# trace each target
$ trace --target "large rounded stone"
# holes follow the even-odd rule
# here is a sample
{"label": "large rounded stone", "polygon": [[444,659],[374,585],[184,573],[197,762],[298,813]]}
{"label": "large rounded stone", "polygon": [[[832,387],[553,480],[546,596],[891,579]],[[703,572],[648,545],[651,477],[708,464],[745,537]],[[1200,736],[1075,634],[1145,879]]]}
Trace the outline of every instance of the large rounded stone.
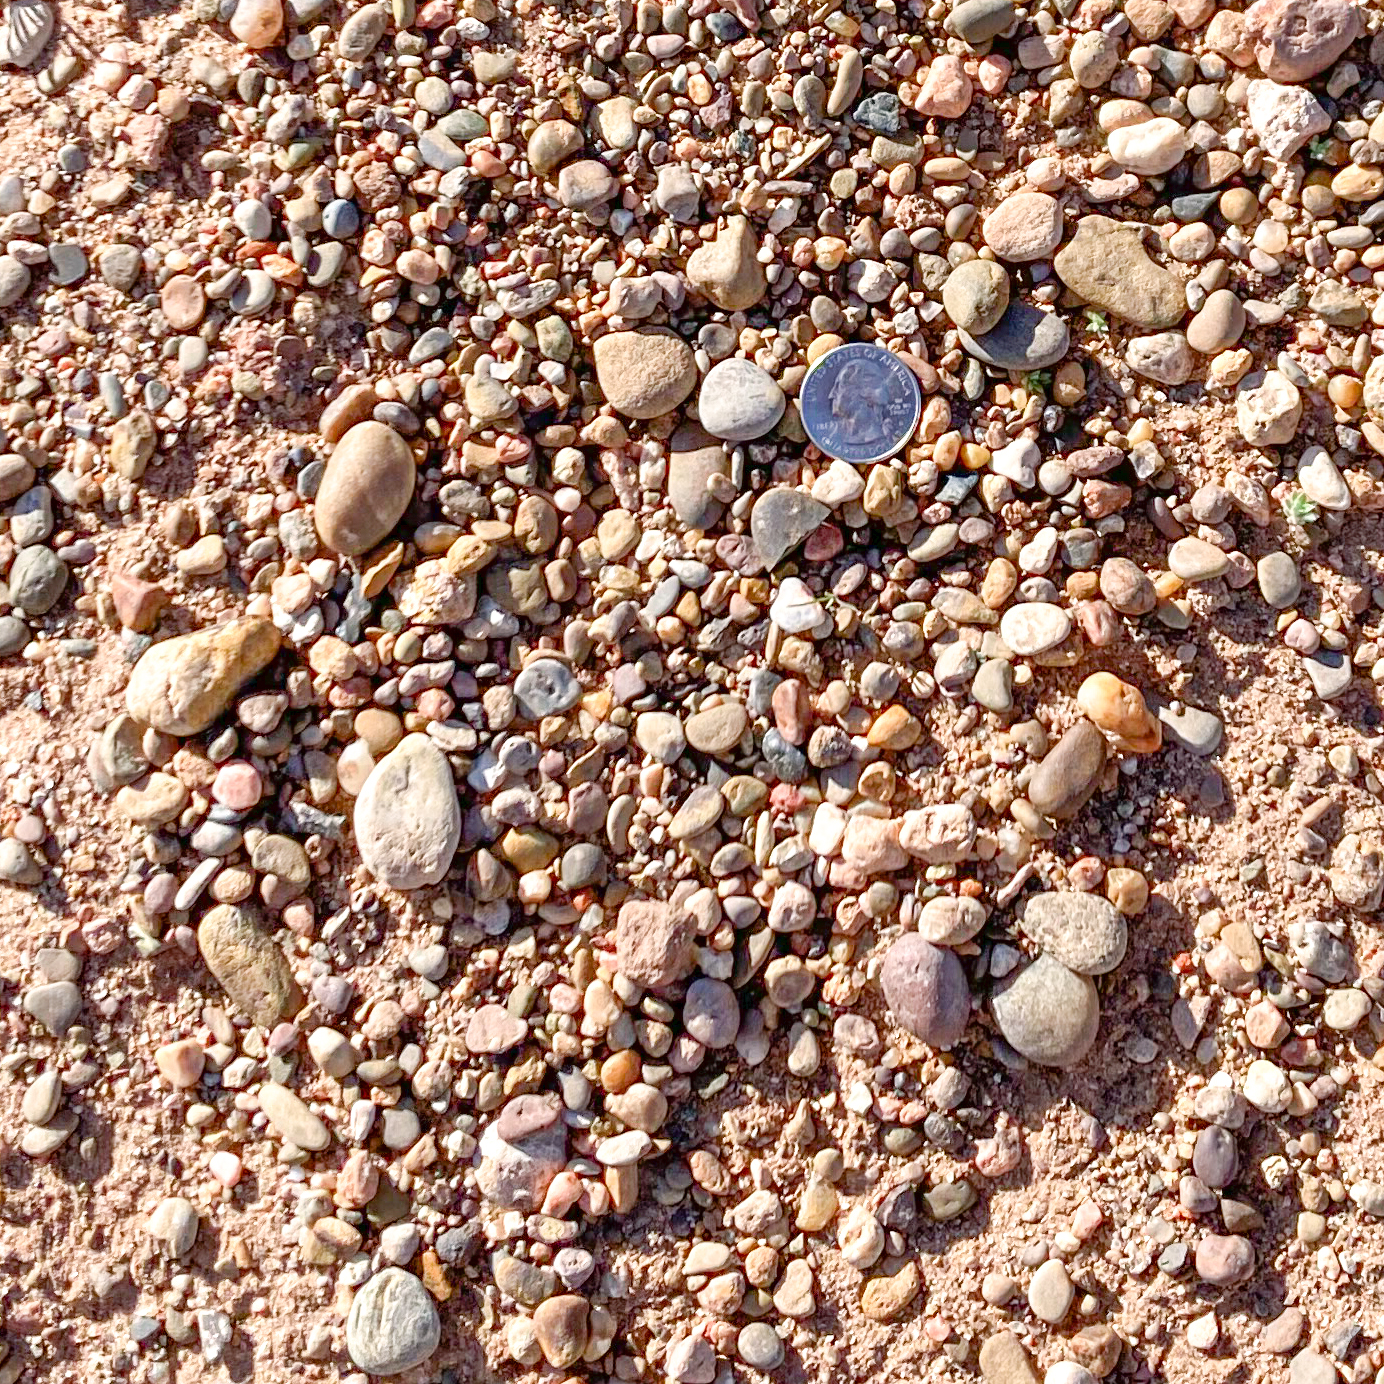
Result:
{"label": "large rounded stone", "polygon": [[314,515],[318,534],[329,549],[347,556],[357,556],[377,546],[401,519],[413,495],[416,476],[412,453],[405,439],[385,424],[367,420],[349,429],[335,447],[322,476],[315,502]]}
{"label": "large rounded stone", "polygon": [[1100,1016],[1099,997],[1092,980],[1068,969],[1053,957],[1045,953],[1030,965],[999,983],[992,997],[991,1010],[1005,1040],[1024,1057],[1042,1065],[1063,1068],[1073,1066],[1085,1056],[1096,1039]]}
{"label": "large rounded stone", "polygon": [[1176,120],[1163,116],[1112,130],[1108,136],[1108,148],[1111,156],[1127,170],[1137,174],[1153,176],[1169,172],[1185,155],[1188,147],[1186,133]]}
{"label": "large rounded stone", "polygon": [[1343,54],[1360,32],[1360,10],[1352,0],[1258,0],[1244,12],[1245,31],[1252,44],[1256,62],[1267,77],[1287,83],[1302,82],[1326,70]]}
{"label": "large rounded stone", "polygon": [[685,909],[668,902],[644,898],[630,898],[621,905],[617,918],[615,937],[617,963],[620,974],[644,987],[659,989],[683,979],[693,968],[697,924],[694,916]]}
{"label": "large rounded stone", "polygon": [[880,973],[881,987],[891,1012],[899,1024],[935,1048],[949,1048],[960,1038],[968,1022],[970,1010],[970,992],[964,969],[954,953],[929,942],[916,933],[906,933],[893,944],[886,955]]}
{"label": "large rounded stone", "polygon": [[417,1277],[400,1268],[388,1267],[362,1285],[351,1305],[346,1334],[348,1352],[353,1363],[370,1374],[384,1377],[399,1374],[426,1361],[437,1350],[441,1335],[440,1317],[431,1295]]}
{"label": "large rounded stone", "polygon": [[1073,725],[1043,759],[1028,785],[1028,799],[1038,811],[1051,818],[1063,820],[1074,816],[1092,796],[1100,782],[1106,762],[1107,746],[1101,731],[1089,720],[1082,718]]}
{"label": "large rounded stone", "polygon": [[627,417],[640,420],[652,419],[672,411],[686,399],[697,383],[697,369],[691,346],[667,328],[647,328],[643,330],[611,333],[599,339],[593,349],[597,380],[606,398],[614,409]]}
{"label": "large rounded stone", "polygon": [[172,736],[191,736],[206,730],[224,711],[240,688],[269,664],[280,649],[281,637],[271,621],[257,617],[244,617],[155,644],[145,652],[133,670],[126,692],[127,709],[136,720]]}
{"label": "large rounded stone", "polygon": [[1046,192],[1022,191],[1007,196],[984,220],[983,233],[986,243],[999,258],[1011,262],[1029,262],[1047,259],[1060,246],[1062,235],[1062,213],[1060,203]]}
{"label": "large rounded stone", "polygon": [[698,399],[698,413],[703,427],[716,438],[736,442],[754,441],[771,431],[783,415],[786,405],[785,395],[777,383],[763,368],[748,359],[732,358],[717,363],[706,375]]}
{"label": "large rounded stone", "polygon": [[1025,935],[1071,970],[1086,975],[1104,974],[1119,966],[1127,949],[1127,927],[1124,917],[1114,905],[1098,895],[1073,891],[1038,894],[1027,899],[1020,917],[1020,926]]}
{"label": "large rounded stone", "polygon": [[582,132],[566,120],[555,119],[540,122],[528,139],[527,156],[532,170],[540,176],[546,176],[565,159],[570,157],[582,148],[583,142]]}
{"label": "large rounded stone", "polygon": [[50,548],[40,546],[22,548],[13,561],[8,574],[9,595],[13,605],[31,617],[46,614],[60,599],[69,579],[69,568]]}
{"label": "large rounded stone", "polygon": [[764,269],[757,260],[758,240],[748,219],[743,216],[733,216],[712,241],[703,244],[688,257],[685,276],[695,289],[717,306],[727,311],[744,311],[756,305],[767,292],[767,281]]}
{"label": "large rounded stone", "polygon": [[985,363],[1002,369],[1024,371],[1043,369],[1064,359],[1070,345],[1070,332],[1064,319],[1056,313],[1048,313],[1021,301],[1012,301],[997,324],[987,332],[974,336],[962,328],[960,334],[961,344],[968,354]]}
{"label": "large rounded stone", "polygon": [[233,1002],[259,1026],[269,1028],[300,1011],[304,1002],[284,953],[260,925],[257,913],[246,907],[224,904],[212,908],[198,925],[197,944],[205,964]]}
{"label": "large rounded stone", "polygon": [[1009,304],[1011,286],[1007,272],[994,261],[977,258],[957,266],[947,278],[942,291],[943,306],[954,323],[963,330],[975,334],[984,334],[993,329],[1003,316]]}
{"label": "large rounded stone", "polygon": [[449,763],[441,751],[424,734],[411,734],[373,768],[357,798],[353,824],[362,861],[377,880],[393,888],[409,890],[439,883],[450,866],[460,838],[461,811]]}

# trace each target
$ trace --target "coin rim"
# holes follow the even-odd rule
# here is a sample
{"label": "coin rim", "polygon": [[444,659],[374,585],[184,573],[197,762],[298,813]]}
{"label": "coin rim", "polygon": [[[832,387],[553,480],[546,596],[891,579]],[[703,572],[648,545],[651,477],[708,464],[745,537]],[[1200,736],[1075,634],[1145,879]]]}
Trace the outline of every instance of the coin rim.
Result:
{"label": "coin rim", "polygon": [[[808,438],[824,455],[851,465],[871,465],[890,459],[901,451],[917,428],[922,413],[922,390],[915,374],[900,358],[898,353],[870,342],[843,342],[814,361],[806,373],[799,391],[799,415]],[[832,355],[851,347],[869,351],[876,351],[900,361],[913,388],[914,414],[908,429],[896,444],[884,452],[869,457],[853,458],[838,457],[813,436],[805,413],[801,407],[802,396],[808,380]]]}

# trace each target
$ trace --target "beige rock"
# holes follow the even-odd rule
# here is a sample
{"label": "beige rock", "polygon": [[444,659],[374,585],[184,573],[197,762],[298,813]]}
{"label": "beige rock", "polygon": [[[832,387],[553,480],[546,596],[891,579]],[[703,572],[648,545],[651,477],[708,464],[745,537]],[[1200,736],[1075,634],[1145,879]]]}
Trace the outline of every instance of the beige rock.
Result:
{"label": "beige rock", "polygon": [[1136,753],[1152,753],[1161,747],[1161,724],[1150,712],[1139,689],[1108,672],[1096,672],[1087,677],[1078,690],[1077,703],[1082,712],[1103,731],[1114,738],[1120,748]]}
{"label": "beige rock", "polygon": [[372,420],[351,426],[336,445],[324,471],[314,504],[314,517],[319,537],[332,551],[348,556],[357,556],[377,546],[399,522],[413,495],[416,477],[412,453],[404,438],[386,425]]}
{"label": "beige rock", "polygon": [[760,302],[768,288],[765,273],[757,258],[758,241],[749,222],[744,216],[734,216],[712,241],[702,245],[689,256],[686,268],[687,278],[694,288],[717,306],[728,311],[746,310]]}
{"label": "beige rock", "polygon": [[283,7],[279,0],[239,0],[229,24],[232,33],[249,48],[260,49],[270,46],[279,38],[283,28]]}
{"label": "beige rock", "polygon": [[1152,329],[1167,329],[1179,324],[1186,310],[1185,292],[1179,279],[1150,259],[1143,245],[1143,226],[1123,224],[1097,214],[1083,217],[1072,240],[1057,253],[1053,264],[1061,281],[1083,300],[1137,325]]}
{"label": "beige rock", "polygon": [[672,411],[688,397],[697,383],[698,374],[692,350],[676,333],[664,328],[647,328],[642,330],[612,333],[599,339],[593,349],[597,379],[606,398],[614,409],[627,417],[642,420],[655,418]]}
{"label": "beige rock", "polygon": [[211,909],[200,922],[197,934],[198,948],[206,965],[234,1003],[258,1025],[267,1028],[299,1012],[304,1002],[284,953],[260,926],[257,912],[247,907],[223,904]]}
{"label": "beige rock", "polygon": [[118,474],[128,479],[139,479],[144,473],[157,448],[157,433],[151,416],[144,410],[136,409],[114,425],[111,432],[110,453],[111,464]]}
{"label": "beige rock", "polygon": [[239,689],[272,661],[282,644],[279,633],[270,620],[257,617],[243,617],[159,643],[147,650],[133,669],[126,691],[126,707],[135,719],[169,735],[190,736],[206,730],[225,710]]}

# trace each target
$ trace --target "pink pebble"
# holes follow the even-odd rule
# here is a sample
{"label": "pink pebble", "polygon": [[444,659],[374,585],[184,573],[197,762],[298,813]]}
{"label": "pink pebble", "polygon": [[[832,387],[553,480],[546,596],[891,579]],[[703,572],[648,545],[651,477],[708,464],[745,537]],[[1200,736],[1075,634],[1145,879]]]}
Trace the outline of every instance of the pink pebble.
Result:
{"label": "pink pebble", "polygon": [[1002,93],[1012,72],[1012,64],[1006,57],[990,53],[980,61],[977,74],[981,87],[988,95],[995,96]]}
{"label": "pink pebble", "polygon": [[214,1154],[210,1161],[209,1168],[212,1175],[219,1183],[228,1188],[234,1188],[241,1178],[243,1170],[242,1160],[232,1152],[223,1150]]}
{"label": "pink pebble", "polygon": [[1071,1227],[1072,1233],[1083,1242],[1087,1241],[1100,1226],[1104,1218],[1102,1209],[1099,1204],[1092,1200],[1087,1200],[1079,1206],[1073,1217]]}
{"label": "pink pebble", "polygon": [[416,711],[428,721],[443,721],[448,719],[455,708],[455,702],[446,692],[439,688],[430,688],[423,691],[417,698]]}
{"label": "pink pebble", "polygon": [[259,773],[252,765],[244,761],[230,761],[223,765],[218,771],[212,787],[212,796],[218,802],[235,810],[247,810],[255,806],[261,799],[262,785]]}
{"label": "pink pebble", "polygon": [[542,1211],[544,1215],[562,1217],[582,1196],[582,1184],[580,1178],[572,1171],[564,1170],[558,1173],[548,1188],[543,1202]]}
{"label": "pink pebble", "polygon": [[825,561],[838,554],[844,548],[844,538],[839,528],[832,524],[828,523],[822,525],[809,536],[804,546],[804,555],[811,561]]}
{"label": "pink pebble", "polygon": [[579,1012],[582,1002],[581,993],[574,987],[560,982],[552,988],[548,997],[550,1009],[558,1013],[573,1014]]}

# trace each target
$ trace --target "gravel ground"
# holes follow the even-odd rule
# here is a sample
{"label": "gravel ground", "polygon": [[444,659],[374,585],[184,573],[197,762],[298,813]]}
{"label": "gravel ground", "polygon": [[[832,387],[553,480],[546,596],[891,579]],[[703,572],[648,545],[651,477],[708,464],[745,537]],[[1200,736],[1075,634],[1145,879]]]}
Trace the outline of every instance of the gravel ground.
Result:
{"label": "gravel ground", "polygon": [[1384,35],[1379,7],[1338,0],[1175,0],[767,5],[741,0],[542,7],[531,0],[199,0],[174,8],[11,0],[0,21],[0,1200],[0,1381],[617,1379],[625,1384],[865,1379],[885,1369],[932,1380],[1384,1383],[1381,895],[1384,891]]}

